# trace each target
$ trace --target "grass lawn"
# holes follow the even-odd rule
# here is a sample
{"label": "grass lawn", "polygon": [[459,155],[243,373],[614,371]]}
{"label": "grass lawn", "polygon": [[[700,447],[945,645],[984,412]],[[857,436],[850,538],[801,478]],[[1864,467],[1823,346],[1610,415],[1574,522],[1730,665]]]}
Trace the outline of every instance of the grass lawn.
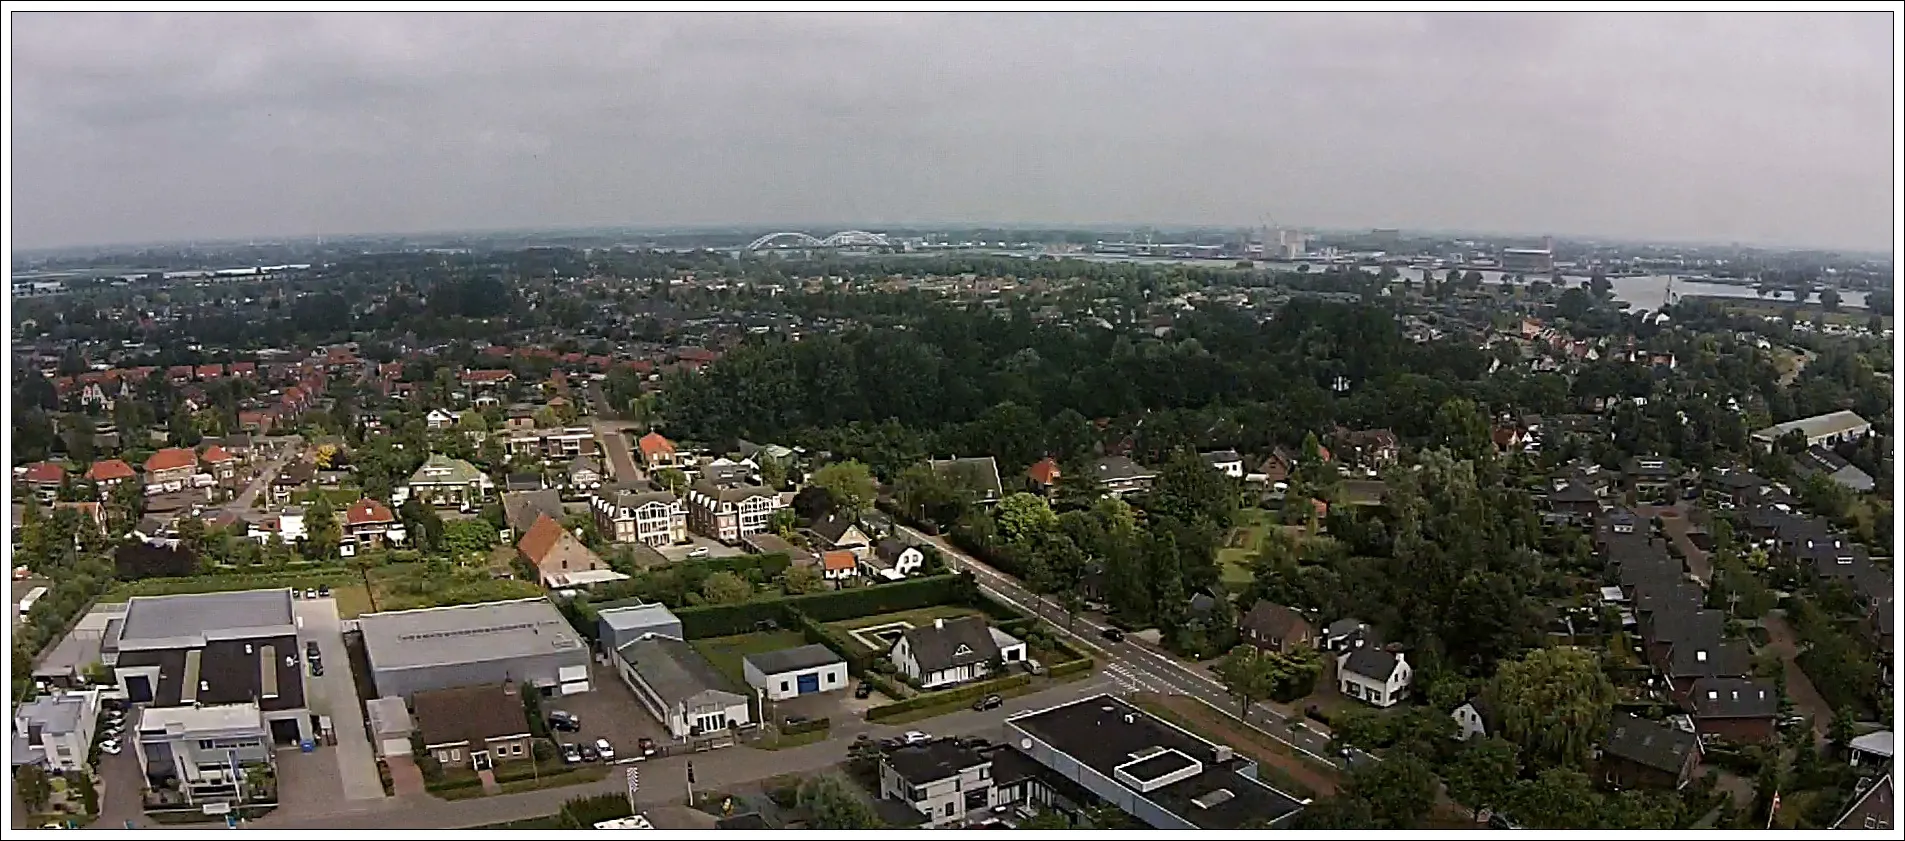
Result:
{"label": "grass lawn", "polygon": [[752,746],[762,750],[783,750],[818,743],[824,741],[829,737],[830,729],[823,729],[789,735],[784,735],[777,732],[771,733]]}
{"label": "grass lawn", "polygon": [[1257,508],[1239,510],[1236,524],[1217,553],[1223,583],[1235,592],[1249,585],[1253,578],[1249,568],[1249,560],[1256,555],[1265,528],[1274,524],[1275,515],[1269,511]]}
{"label": "grass lawn", "polygon": [[321,570],[304,570],[290,569],[272,572],[238,572],[174,578],[152,578],[120,584],[98,598],[103,603],[126,602],[131,596],[150,596],[192,594],[286,587],[302,589],[309,589],[324,585],[336,586],[358,579],[355,573],[330,568]]}
{"label": "grass lawn", "polygon": [[1223,713],[1199,701],[1181,696],[1161,696],[1145,692],[1134,699],[1137,706],[1149,713],[1219,744],[1227,744],[1258,763],[1260,779],[1282,791],[1302,797],[1328,796],[1334,793],[1342,778],[1337,769],[1300,756],[1289,747],[1251,728],[1243,727]]}
{"label": "grass lawn", "polygon": [[338,586],[333,586],[332,590],[339,618],[354,618],[362,614],[372,612],[368,593],[361,583]]}
{"label": "grass lawn", "polygon": [[906,622],[915,627],[930,625],[936,618],[952,619],[973,615],[982,615],[981,611],[964,606],[952,605],[940,605],[911,610],[857,618],[827,624],[843,630],[852,630]]}
{"label": "grass lawn", "polygon": [[798,647],[807,644],[801,632],[784,630],[770,633],[753,633],[731,636],[699,639],[691,641],[691,645],[698,651],[717,669],[730,678],[736,686],[746,686],[742,661],[746,654],[763,653]]}

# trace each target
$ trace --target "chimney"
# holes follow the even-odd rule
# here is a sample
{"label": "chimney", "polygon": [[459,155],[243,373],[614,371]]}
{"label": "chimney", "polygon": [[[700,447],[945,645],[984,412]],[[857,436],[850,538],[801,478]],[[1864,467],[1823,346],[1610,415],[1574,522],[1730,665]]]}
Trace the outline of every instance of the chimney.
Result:
{"label": "chimney", "polygon": [[503,692],[505,696],[516,696],[516,688],[514,682],[510,677],[506,676],[503,682]]}
{"label": "chimney", "polygon": [[1696,652],[1696,660],[1699,662],[1706,662],[1708,658],[1706,651],[1702,650]]}
{"label": "chimney", "polygon": [[942,616],[934,619],[934,627],[937,629],[943,629],[945,626],[945,620]]}
{"label": "chimney", "polygon": [[1232,748],[1226,745],[1218,745],[1214,747],[1214,763],[1221,765],[1227,763],[1233,758],[1234,754]]}

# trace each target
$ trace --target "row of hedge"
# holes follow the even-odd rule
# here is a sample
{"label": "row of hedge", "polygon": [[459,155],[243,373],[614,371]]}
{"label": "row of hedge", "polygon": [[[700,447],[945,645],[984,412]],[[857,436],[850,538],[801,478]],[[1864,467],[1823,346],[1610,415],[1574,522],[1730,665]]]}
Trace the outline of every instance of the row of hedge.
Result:
{"label": "row of hedge", "polygon": [[183,577],[141,579],[117,586],[100,600],[110,602],[123,601],[134,596],[161,596],[278,588],[308,588],[321,585],[330,586],[361,582],[361,576],[355,572],[334,567],[254,573],[213,574]]}
{"label": "row of hedge", "polygon": [[791,620],[789,624],[800,629],[806,642],[825,646],[846,660],[850,674],[858,676],[868,673],[874,660],[880,653],[858,643],[839,630],[816,621],[797,608],[789,607],[786,612]]}
{"label": "row of hedge", "polygon": [[1079,649],[1069,641],[1055,636],[1051,641],[1056,649],[1071,656],[1064,661],[1054,664],[1048,664],[1047,669],[1048,674],[1055,678],[1090,670],[1094,665],[1093,658]]}
{"label": "row of hedge", "polygon": [[969,574],[960,573],[914,579],[886,584],[730,605],[707,605],[675,611],[687,640],[752,633],[763,621],[785,626],[798,624],[788,610],[793,608],[816,622],[823,623],[952,603],[974,603],[978,592],[976,583]]}
{"label": "row of hedge", "polygon": [[1033,679],[1029,674],[1019,673],[978,683],[966,685],[946,690],[925,693],[903,700],[871,708],[865,713],[868,721],[877,721],[917,710],[972,702],[989,695],[1029,685]]}
{"label": "row of hedge", "polygon": [[807,733],[825,731],[829,730],[831,726],[831,718],[822,717],[796,723],[780,725],[778,729],[783,736],[789,736]]}
{"label": "row of hedge", "polygon": [[[516,761],[500,763],[491,768],[497,784],[533,779],[572,770],[573,766],[565,765],[559,760]],[[458,769],[458,773],[453,775],[446,773],[436,781],[426,782],[426,790],[435,793],[481,786],[482,780],[473,772],[463,773],[463,769]]]}

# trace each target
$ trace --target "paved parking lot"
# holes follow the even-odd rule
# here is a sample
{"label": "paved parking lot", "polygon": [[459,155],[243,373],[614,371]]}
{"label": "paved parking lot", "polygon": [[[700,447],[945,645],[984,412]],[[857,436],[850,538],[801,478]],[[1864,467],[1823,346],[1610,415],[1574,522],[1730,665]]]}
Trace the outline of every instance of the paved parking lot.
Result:
{"label": "paved parking lot", "polygon": [[670,742],[662,725],[644,709],[613,668],[591,661],[592,692],[541,699],[541,708],[545,715],[556,710],[568,711],[580,718],[582,726],[579,732],[552,731],[551,736],[559,743],[586,744],[605,737],[615,750],[618,758],[635,755],[640,737],[652,738],[658,745]]}
{"label": "paved parking lot", "polygon": [[789,717],[796,716],[812,719],[828,718],[835,727],[849,722],[863,719],[865,711],[872,706],[888,703],[888,699],[876,691],[865,699],[856,699],[852,692],[859,682],[853,679],[844,690],[819,693],[813,693],[779,701],[769,701],[764,716],[768,723],[778,724]]}
{"label": "paved parking lot", "polygon": [[670,561],[679,561],[687,558],[699,548],[705,548],[709,550],[705,557],[725,557],[745,554],[744,548],[724,545],[720,542],[704,536],[690,534],[691,542],[682,544],[657,547],[658,551]]}
{"label": "paved parking lot", "polygon": [[340,796],[345,800],[381,800],[385,797],[366,730],[359,698],[333,598],[301,599],[294,602],[301,648],[309,641],[317,641],[322,656],[324,675],[312,678],[307,665],[305,676],[306,704],[313,714],[330,716],[338,745],[321,747],[315,756],[330,758],[333,765],[332,776],[339,778],[341,786]]}

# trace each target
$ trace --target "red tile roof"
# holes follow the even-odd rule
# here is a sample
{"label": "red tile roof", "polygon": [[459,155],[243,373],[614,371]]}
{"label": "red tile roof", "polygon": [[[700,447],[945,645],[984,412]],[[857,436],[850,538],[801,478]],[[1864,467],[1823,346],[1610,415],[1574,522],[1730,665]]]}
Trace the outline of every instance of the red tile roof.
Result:
{"label": "red tile roof", "polygon": [[202,379],[214,379],[222,376],[224,372],[221,364],[200,365],[196,370],[196,376]]}
{"label": "red tile roof", "polygon": [[97,461],[91,466],[86,475],[87,479],[96,482],[130,479],[136,475],[132,467],[122,460],[116,459]]}
{"label": "red tile roof", "polygon": [[822,557],[823,567],[828,571],[841,571],[855,568],[857,564],[857,559],[851,551],[845,550],[826,551]]}
{"label": "red tile roof", "polygon": [[499,382],[513,377],[512,371],[496,369],[485,369],[483,370],[473,370],[465,372],[462,378],[463,382]]}
{"label": "red tile roof", "polygon": [[65,471],[58,465],[43,461],[30,465],[24,472],[24,481],[39,484],[61,484],[65,478]]}
{"label": "red tile roof", "polygon": [[190,449],[178,448],[166,448],[155,453],[145,462],[145,468],[147,472],[194,467],[198,461],[195,455]]}
{"label": "red tile roof", "polygon": [[395,522],[395,517],[387,506],[376,500],[365,497],[360,499],[349,507],[345,514],[345,525],[353,526]]}
{"label": "red tile roof", "polygon": [[231,454],[219,445],[212,445],[206,449],[200,458],[203,462],[214,464],[220,463],[231,460],[234,458]]}
{"label": "red tile roof", "polygon": [[540,566],[543,560],[561,540],[566,532],[561,524],[545,513],[539,515],[536,521],[520,540],[517,548],[530,562]]}
{"label": "red tile roof", "polygon": [[650,456],[665,453],[674,453],[676,449],[673,443],[658,433],[650,432],[639,439],[638,445],[642,453],[646,456]]}
{"label": "red tile roof", "polygon": [[1060,475],[1059,464],[1053,459],[1048,457],[1031,466],[1028,470],[1029,477],[1034,481],[1043,485],[1052,485]]}

